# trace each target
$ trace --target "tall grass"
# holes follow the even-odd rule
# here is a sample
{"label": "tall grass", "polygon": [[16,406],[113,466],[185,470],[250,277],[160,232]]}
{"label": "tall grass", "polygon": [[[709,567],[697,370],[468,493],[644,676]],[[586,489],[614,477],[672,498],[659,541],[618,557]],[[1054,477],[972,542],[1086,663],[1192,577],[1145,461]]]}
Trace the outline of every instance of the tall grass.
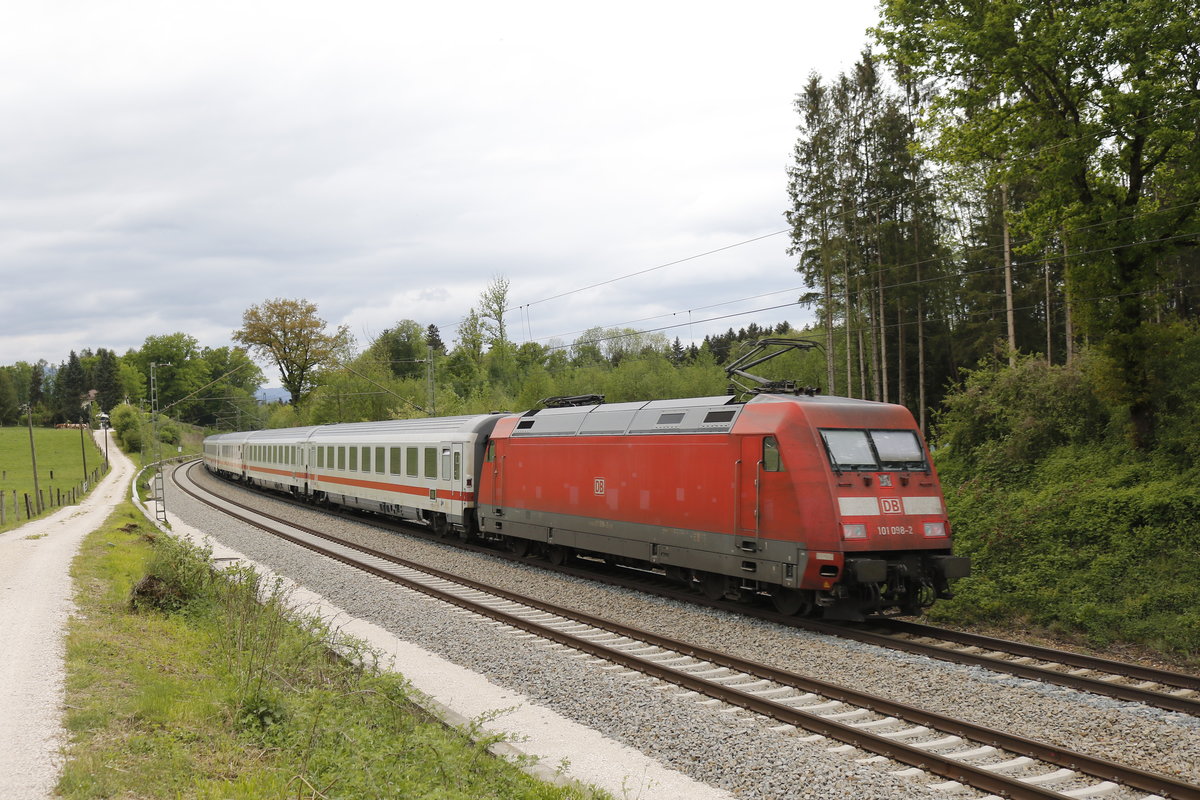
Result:
{"label": "tall grass", "polygon": [[59,790],[65,797],[226,798],[563,798],[604,797],[587,789],[544,784],[487,752],[486,744],[432,720],[412,699],[412,690],[403,678],[379,668],[378,653],[331,630],[323,622],[293,613],[283,587],[242,566],[217,572],[210,567],[208,550],[150,532],[125,508],[87,541],[75,566],[81,614],[72,624],[68,642],[68,727],[74,735]]}

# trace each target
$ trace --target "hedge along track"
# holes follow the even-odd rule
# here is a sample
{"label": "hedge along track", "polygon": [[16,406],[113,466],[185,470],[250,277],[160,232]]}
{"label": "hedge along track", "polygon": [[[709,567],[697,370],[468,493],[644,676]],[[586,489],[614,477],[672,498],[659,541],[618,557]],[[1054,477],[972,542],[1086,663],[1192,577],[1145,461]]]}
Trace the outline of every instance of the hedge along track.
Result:
{"label": "hedge along track", "polygon": [[991,795],[1015,798],[1173,798],[1200,800],[1200,787],[955,719],[682,642],[445,573],[370,548],[354,545],[227,499],[210,500],[175,477],[182,490],[199,501],[276,536],[379,577],[511,627],[663,681],[709,697],[811,732],[813,742],[824,736],[842,742],[846,752],[856,748],[875,754],[860,760],[868,762],[890,759],[910,766],[898,774],[930,772],[947,779],[934,786],[950,791],[966,785]]}
{"label": "hedge along track", "polygon": [[[568,565],[547,566],[557,572],[595,582],[624,587],[649,594],[762,619],[783,625],[970,666],[976,666],[1029,680],[1055,684],[1090,693],[1200,717],[1200,677],[1024,643],[938,628],[890,618],[876,618],[864,623],[841,623],[782,615],[767,609],[726,600],[711,600],[672,585],[649,579],[646,573],[621,569],[605,571]],[[381,517],[369,519],[368,524],[405,535],[414,535],[446,541],[430,533],[422,526],[391,521]],[[540,564],[504,550],[457,541],[455,546],[534,566]],[[282,494],[268,493],[278,501],[309,508],[313,507]],[[351,513],[348,518],[363,521],[365,517]],[[345,514],[325,508],[326,513]]]}

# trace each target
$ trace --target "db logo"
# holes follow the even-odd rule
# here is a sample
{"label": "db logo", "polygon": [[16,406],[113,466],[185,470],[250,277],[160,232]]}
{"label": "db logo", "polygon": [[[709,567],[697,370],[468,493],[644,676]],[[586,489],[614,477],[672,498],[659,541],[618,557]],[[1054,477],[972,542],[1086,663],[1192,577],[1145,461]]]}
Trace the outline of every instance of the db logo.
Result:
{"label": "db logo", "polygon": [[594,495],[601,496],[605,494],[605,478],[594,478]]}
{"label": "db logo", "polygon": [[890,497],[879,498],[880,507],[883,514],[903,514],[903,506],[900,498]]}

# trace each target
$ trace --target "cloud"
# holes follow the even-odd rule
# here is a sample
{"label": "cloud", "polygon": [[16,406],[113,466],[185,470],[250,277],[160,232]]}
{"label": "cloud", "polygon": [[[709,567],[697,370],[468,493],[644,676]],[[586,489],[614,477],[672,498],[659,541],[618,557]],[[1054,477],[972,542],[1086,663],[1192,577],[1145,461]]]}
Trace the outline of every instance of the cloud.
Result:
{"label": "cloud", "polygon": [[0,362],[65,358],[69,349],[138,347],[147,336],[183,330],[210,346],[226,345],[245,308],[273,297],[309,298],[332,324],[347,324],[361,340],[407,318],[440,325],[445,340],[494,275],[510,279],[514,334],[542,341],[598,325],[689,323],[667,331],[686,340],[748,323],[808,318],[796,307],[722,319],[710,325],[696,320],[775,305],[779,297],[736,303],[730,301],[798,285],[781,235],[554,300],[544,298],[782,230],[786,195],[785,171],[796,129],[792,100],[810,70],[844,70],[856,57],[874,17],[866,0],[826,8],[788,2],[608,4],[600,8],[547,2],[425,4],[284,2],[179,4],[119,0],[21,5],[0,34],[0,168],[0,259],[7,285],[0,297]]}

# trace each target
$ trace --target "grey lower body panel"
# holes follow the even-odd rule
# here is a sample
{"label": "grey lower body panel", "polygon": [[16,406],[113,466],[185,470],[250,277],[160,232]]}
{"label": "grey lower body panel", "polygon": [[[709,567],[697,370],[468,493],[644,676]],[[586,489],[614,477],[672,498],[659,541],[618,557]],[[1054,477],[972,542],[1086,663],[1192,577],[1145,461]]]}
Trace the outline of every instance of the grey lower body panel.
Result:
{"label": "grey lower body panel", "polygon": [[709,572],[791,587],[798,586],[808,558],[807,548],[797,543],[761,538],[634,523],[595,519],[521,509],[488,507],[481,510],[480,525],[485,534],[497,534],[645,562],[653,565]]}

